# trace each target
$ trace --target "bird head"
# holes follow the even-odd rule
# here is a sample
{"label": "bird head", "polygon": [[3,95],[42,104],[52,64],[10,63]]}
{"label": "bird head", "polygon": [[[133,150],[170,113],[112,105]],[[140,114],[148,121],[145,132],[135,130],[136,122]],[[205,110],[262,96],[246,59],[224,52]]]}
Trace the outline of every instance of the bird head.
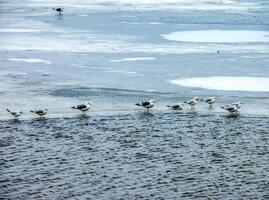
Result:
{"label": "bird head", "polygon": [[197,96],[192,99],[198,101],[199,99]]}
{"label": "bird head", "polygon": [[151,99],[152,100],[149,100],[150,103],[154,103],[155,101]]}

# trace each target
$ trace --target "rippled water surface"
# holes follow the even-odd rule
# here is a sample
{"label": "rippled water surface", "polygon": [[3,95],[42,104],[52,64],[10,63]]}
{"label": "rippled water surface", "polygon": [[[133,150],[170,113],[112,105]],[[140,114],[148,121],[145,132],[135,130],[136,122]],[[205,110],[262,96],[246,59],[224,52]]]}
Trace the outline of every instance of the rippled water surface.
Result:
{"label": "rippled water surface", "polygon": [[0,196],[5,199],[138,199],[269,199],[268,170],[268,151],[269,129],[268,118],[250,117],[239,117],[235,118],[219,115],[201,115],[194,111],[187,113],[174,112],[170,113],[158,113],[151,115],[135,114],[73,118],[51,119],[39,121],[0,121],[0,151],[1,159]]}

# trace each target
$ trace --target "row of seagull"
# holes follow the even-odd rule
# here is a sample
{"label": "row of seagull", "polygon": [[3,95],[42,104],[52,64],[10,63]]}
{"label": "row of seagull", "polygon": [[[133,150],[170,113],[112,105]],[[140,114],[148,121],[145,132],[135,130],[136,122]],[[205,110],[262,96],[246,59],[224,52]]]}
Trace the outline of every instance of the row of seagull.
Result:
{"label": "row of seagull", "polygon": [[[166,106],[170,108],[173,110],[182,110],[185,105],[186,104],[190,105],[192,110],[193,109],[194,109],[196,104],[197,104],[200,99],[197,97],[193,97],[193,98],[187,101],[180,103],[169,105]],[[236,102],[223,106],[221,106],[221,108],[233,114],[235,114],[239,113],[239,108],[241,107],[242,103],[240,102]],[[154,107],[154,100],[151,100],[142,102],[136,104],[137,106],[141,106],[147,109],[147,113],[149,113],[149,109],[153,107]],[[200,100],[203,101],[209,104],[209,106],[211,109],[213,105],[216,101],[216,97],[209,97],[204,99]]]}
{"label": "row of seagull", "polygon": [[[87,104],[81,104],[74,106],[70,107],[73,109],[76,109],[82,111],[84,113],[90,109],[90,105],[92,104],[89,103],[85,103]],[[30,112],[35,114],[39,116],[39,117],[43,117],[47,114],[48,110],[49,109],[41,109],[37,110],[31,110]],[[7,112],[8,112],[13,116],[16,118],[17,118],[23,114],[23,112],[21,111],[12,111],[8,109],[7,108]]]}
{"label": "row of seagull", "polygon": [[[190,105],[192,110],[193,109],[194,109],[196,104],[200,101],[198,97],[193,97],[193,98],[189,100],[182,103],[172,104],[166,106],[174,110],[182,110],[185,105],[186,104]],[[239,113],[239,109],[243,103],[239,102],[235,102],[224,106],[221,106],[221,108],[231,113],[231,114],[235,114]],[[138,103],[134,104],[137,106],[143,107],[147,110],[146,114],[147,112],[149,115],[150,108],[153,108],[155,104],[155,100],[148,100],[150,101],[145,101]],[[84,103],[86,104],[81,104],[74,106],[70,107],[73,109],[79,110],[83,112],[84,113],[90,109],[91,104],[89,103]],[[39,117],[43,117],[47,114],[48,110],[49,109],[42,109],[38,110],[31,110],[30,112],[35,114],[39,116]],[[216,97],[210,97],[200,100],[208,103],[210,108],[212,107],[216,100]],[[8,109],[7,110],[10,114],[16,118],[17,118],[23,114],[23,112],[19,111],[12,111]]]}

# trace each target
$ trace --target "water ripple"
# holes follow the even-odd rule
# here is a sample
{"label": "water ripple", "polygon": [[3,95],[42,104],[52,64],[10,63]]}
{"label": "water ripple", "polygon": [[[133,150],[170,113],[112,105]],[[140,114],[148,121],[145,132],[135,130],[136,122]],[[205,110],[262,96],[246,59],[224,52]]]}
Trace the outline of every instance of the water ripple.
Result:
{"label": "water ripple", "polygon": [[22,121],[18,123],[11,123],[7,121],[0,121],[0,153],[1,157],[0,194],[3,199],[112,199],[265,199],[269,197],[268,189],[268,135],[269,129],[268,118],[249,117],[231,118],[220,116],[200,115],[196,113],[179,114],[171,113],[160,113],[149,116],[135,114],[89,117],[91,118],[49,119],[42,121]]}

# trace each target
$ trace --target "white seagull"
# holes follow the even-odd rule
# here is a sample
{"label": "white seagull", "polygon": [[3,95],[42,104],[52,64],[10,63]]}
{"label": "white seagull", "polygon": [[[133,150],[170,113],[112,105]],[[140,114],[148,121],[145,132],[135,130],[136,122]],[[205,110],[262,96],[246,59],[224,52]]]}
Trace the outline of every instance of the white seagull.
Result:
{"label": "white seagull", "polygon": [[215,102],[216,101],[216,97],[206,97],[208,98],[204,98],[204,102],[208,103],[210,108],[212,108],[212,106]]}
{"label": "white seagull", "polygon": [[185,104],[184,103],[181,103],[177,104],[168,105],[166,106],[174,110],[182,110]]}
{"label": "white seagull", "polygon": [[227,106],[222,106],[221,108],[231,113],[231,114],[235,114],[239,113],[239,107],[238,107],[235,105],[225,105]]}
{"label": "white seagull", "polygon": [[89,103],[85,103],[87,104],[81,104],[71,107],[73,109],[77,109],[83,112],[84,113],[89,110],[91,104]]}
{"label": "white seagull", "polygon": [[13,116],[16,118],[17,118],[22,114],[24,113],[20,111],[11,111],[8,109],[6,109],[7,111],[8,112]]}
{"label": "white seagull", "polygon": [[199,99],[198,97],[194,97],[190,100],[185,102],[183,102],[188,104],[191,105],[192,110],[193,109],[197,103]]}
{"label": "white seagull", "polygon": [[241,102],[234,102],[236,103],[232,103],[231,105],[236,106],[238,108],[240,108],[242,104]]}
{"label": "white seagull", "polygon": [[149,113],[149,109],[153,107],[154,105],[154,100],[150,100],[148,101],[137,103],[134,105],[141,106],[147,109],[147,113]]}
{"label": "white seagull", "polygon": [[225,106],[220,107],[222,108],[233,114],[235,114],[239,113],[239,108],[241,108],[242,103],[240,102],[236,102]]}
{"label": "white seagull", "polygon": [[51,8],[56,11],[57,11],[60,16],[62,12],[63,12],[64,8],[58,7],[56,8]]}
{"label": "white seagull", "polygon": [[216,97],[206,97],[208,98],[204,98],[204,102],[208,103],[210,105],[215,103],[216,99]]}
{"label": "white seagull", "polygon": [[49,109],[42,109],[38,110],[32,110],[29,112],[34,113],[41,117],[46,115],[48,110]]}

